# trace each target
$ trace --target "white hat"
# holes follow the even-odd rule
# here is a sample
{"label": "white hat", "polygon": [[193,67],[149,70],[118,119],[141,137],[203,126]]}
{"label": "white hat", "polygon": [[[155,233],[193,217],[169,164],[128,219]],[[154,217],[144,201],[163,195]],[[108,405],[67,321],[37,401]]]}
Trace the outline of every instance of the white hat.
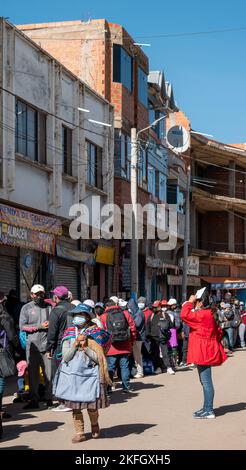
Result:
{"label": "white hat", "polygon": [[88,306],[93,309],[95,308],[95,304],[93,300],[89,299],[87,299],[82,303]]}
{"label": "white hat", "polygon": [[73,305],[77,306],[81,304],[81,301],[79,300],[74,300],[70,303]]}
{"label": "white hat", "polygon": [[172,298],[170,298],[168,302],[168,305],[171,306],[178,304],[177,303],[176,299]]}
{"label": "white hat", "polygon": [[119,302],[119,298],[116,296],[111,296],[110,299],[111,300],[116,304],[120,303]]}
{"label": "white hat", "polygon": [[123,299],[119,298],[118,303],[119,306],[122,307],[126,307],[127,303],[127,301]]}
{"label": "white hat", "polygon": [[33,285],[31,289],[31,293],[36,294],[40,292],[46,293],[45,292],[45,290],[43,286],[38,284],[34,285]]}

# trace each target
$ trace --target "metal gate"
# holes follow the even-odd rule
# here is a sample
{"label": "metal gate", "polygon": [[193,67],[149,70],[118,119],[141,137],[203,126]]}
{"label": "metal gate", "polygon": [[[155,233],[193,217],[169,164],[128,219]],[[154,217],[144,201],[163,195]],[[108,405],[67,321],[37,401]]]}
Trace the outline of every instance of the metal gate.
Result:
{"label": "metal gate", "polygon": [[8,256],[1,255],[0,258],[0,291],[4,292],[4,294],[8,294],[11,289],[17,289],[17,258]]}
{"label": "metal gate", "polygon": [[72,293],[74,299],[78,299],[79,276],[79,271],[78,266],[71,263],[66,263],[57,262],[56,264],[55,277],[55,285],[63,285],[67,287]]}

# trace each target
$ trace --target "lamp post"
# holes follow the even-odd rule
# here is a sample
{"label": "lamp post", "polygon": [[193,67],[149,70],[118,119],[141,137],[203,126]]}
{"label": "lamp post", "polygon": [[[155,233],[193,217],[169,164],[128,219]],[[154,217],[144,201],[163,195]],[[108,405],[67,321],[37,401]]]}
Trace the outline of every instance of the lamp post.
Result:
{"label": "lamp post", "polygon": [[160,121],[166,118],[166,116],[162,116],[154,121],[151,125],[137,132],[136,128],[131,128],[131,193],[132,215],[132,234],[133,234],[131,246],[131,296],[136,299],[138,296],[139,285],[138,274],[138,232],[137,209],[137,174],[138,152],[138,138],[140,134],[155,126]]}

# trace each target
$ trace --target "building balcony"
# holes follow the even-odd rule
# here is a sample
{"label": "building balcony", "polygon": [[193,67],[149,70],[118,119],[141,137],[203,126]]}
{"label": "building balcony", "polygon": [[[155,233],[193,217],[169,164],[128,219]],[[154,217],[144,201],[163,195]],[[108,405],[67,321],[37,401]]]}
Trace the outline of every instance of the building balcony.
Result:
{"label": "building balcony", "polygon": [[235,211],[243,213],[246,213],[246,200],[225,196],[218,195],[216,194],[212,194],[206,191],[199,189],[195,187],[192,187],[192,199],[195,204],[197,209],[203,211]]}

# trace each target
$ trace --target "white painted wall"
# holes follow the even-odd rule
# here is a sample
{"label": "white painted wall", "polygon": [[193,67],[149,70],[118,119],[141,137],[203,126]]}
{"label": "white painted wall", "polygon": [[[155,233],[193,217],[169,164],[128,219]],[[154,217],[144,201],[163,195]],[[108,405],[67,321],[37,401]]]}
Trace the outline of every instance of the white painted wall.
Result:
{"label": "white painted wall", "polygon": [[[12,93],[0,92],[0,105],[2,109],[4,128],[0,143],[3,147],[3,180],[0,189],[0,198],[11,204],[20,204],[31,210],[36,210],[67,218],[70,206],[82,200],[86,195],[86,178],[87,172],[86,139],[103,148],[103,169],[106,197],[106,202],[112,201],[113,195],[113,130],[92,124],[88,122],[88,117],[100,121],[113,123],[113,109],[110,105],[64,68],[54,59],[40,49],[18,30],[7,22],[3,20],[1,24],[3,35],[0,57],[3,57],[3,76],[1,86]],[[14,94],[36,108],[48,113],[47,118],[47,164],[51,171],[47,171],[39,166],[16,158],[15,151],[15,98]],[[62,159],[62,146],[61,135],[62,123],[73,130],[73,179],[69,181],[63,174]],[[90,113],[82,113],[77,110],[77,106],[90,109]]]}

